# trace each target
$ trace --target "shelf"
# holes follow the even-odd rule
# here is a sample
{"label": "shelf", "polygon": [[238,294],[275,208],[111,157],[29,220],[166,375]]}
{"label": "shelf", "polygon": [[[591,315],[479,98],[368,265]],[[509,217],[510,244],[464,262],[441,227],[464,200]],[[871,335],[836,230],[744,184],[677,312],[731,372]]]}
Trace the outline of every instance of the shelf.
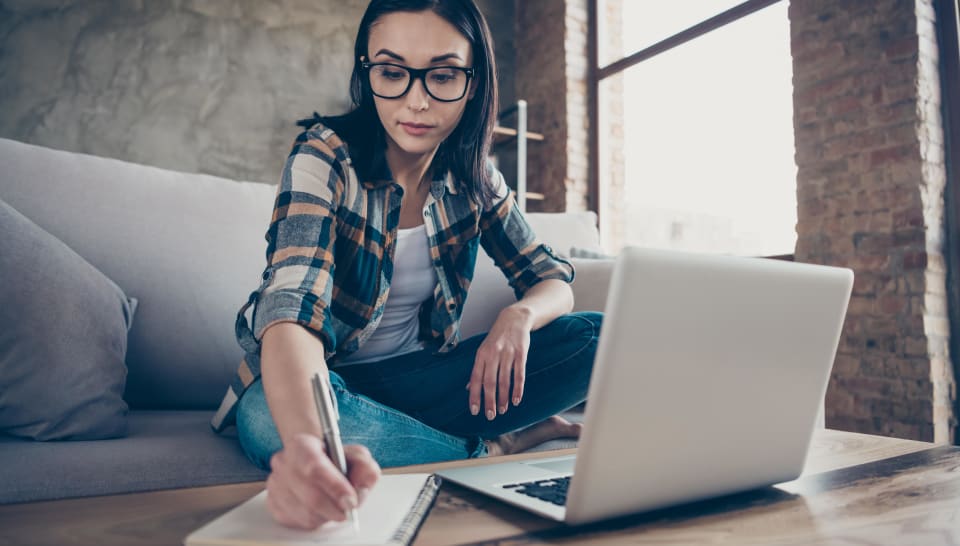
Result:
{"label": "shelf", "polygon": [[544,141],[544,134],[528,132],[528,122],[527,102],[523,100],[517,100],[516,105],[509,108],[498,116],[499,121],[510,115],[516,114],[516,129],[497,124],[493,130],[493,146],[502,146],[508,143],[516,142],[517,165],[516,190],[517,203],[521,211],[525,211],[528,199],[543,201],[545,198],[543,194],[532,194],[527,191],[527,153],[528,141]]}
{"label": "shelf", "polygon": [[[508,141],[516,137],[518,133],[516,129],[500,126],[495,126],[493,131],[494,135],[494,142],[499,144],[500,143]],[[543,141],[545,137],[541,134],[527,131],[526,136],[528,140]]]}

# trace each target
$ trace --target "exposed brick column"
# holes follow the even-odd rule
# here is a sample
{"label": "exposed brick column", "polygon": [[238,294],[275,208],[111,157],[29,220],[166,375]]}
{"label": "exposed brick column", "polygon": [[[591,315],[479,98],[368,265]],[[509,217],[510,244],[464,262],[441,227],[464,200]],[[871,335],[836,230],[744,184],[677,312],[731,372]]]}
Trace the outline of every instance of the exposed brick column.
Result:
{"label": "exposed brick column", "polygon": [[826,402],[827,427],[940,442],[953,441],[955,383],[948,348],[949,336],[943,244],[945,179],[936,38],[930,0],[848,2],[841,0],[803,0],[790,3],[793,64],[798,211],[796,260],[854,268],[856,280]]}
{"label": "exposed brick column", "polygon": [[517,23],[515,44],[517,48],[515,85],[518,98],[529,102],[528,127],[530,131],[542,133],[546,139],[542,142],[531,142],[528,146],[528,190],[545,194],[544,202],[528,201],[528,209],[534,211],[587,210],[588,167],[587,66],[587,23],[586,0],[524,0],[516,3]]}
{"label": "exposed brick column", "polygon": [[[617,253],[625,242],[626,208],[624,139],[624,86],[623,73],[602,80],[600,87],[598,120],[600,138],[598,154],[600,185],[599,207],[602,242],[608,252]],[[598,14],[600,20],[599,45],[601,66],[624,57],[623,36],[623,0],[606,0]]]}
{"label": "exposed brick column", "polygon": [[590,122],[588,116],[588,43],[587,0],[566,0],[565,30],[566,82],[566,122],[568,129],[566,144],[567,166],[565,205],[564,210],[576,211],[587,210],[588,206],[589,174],[589,138]]}

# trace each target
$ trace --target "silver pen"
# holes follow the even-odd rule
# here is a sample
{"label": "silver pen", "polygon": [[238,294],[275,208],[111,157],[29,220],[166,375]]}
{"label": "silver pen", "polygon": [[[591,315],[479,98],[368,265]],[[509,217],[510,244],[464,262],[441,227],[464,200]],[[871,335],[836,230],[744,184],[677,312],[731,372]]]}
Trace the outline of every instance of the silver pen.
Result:
{"label": "silver pen", "polygon": [[[318,414],[323,430],[323,435],[327,453],[333,462],[344,475],[348,477],[348,468],[338,425],[339,419],[339,414],[328,377],[324,374],[316,373],[312,378],[313,392]],[[356,509],[349,509],[348,516],[355,532],[359,529],[359,521]]]}

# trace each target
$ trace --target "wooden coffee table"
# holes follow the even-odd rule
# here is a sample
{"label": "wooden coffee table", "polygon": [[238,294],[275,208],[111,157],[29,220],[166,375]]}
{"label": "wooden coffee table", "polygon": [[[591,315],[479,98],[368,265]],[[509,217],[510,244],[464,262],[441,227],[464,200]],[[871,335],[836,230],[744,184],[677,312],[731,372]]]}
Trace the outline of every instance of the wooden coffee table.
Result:
{"label": "wooden coffee table", "polygon": [[[717,544],[960,544],[960,448],[837,431],[817,430],[803,476],[794,482],[743,494],[582,527],[568,527],[546,520],[451,484],[444,484],[437,502],[417,538],[416,545],[483,544],[686,544],[704,543]],[[104,545],[181,544],[187,534],[262,490],[263,482],[0,506],[0,544],[99,544]],[[428,472],[451,466],[483,464],[484,459],[389,469],[387,473]],[[543,455],[526,454],[510,457],[520,459]]]}

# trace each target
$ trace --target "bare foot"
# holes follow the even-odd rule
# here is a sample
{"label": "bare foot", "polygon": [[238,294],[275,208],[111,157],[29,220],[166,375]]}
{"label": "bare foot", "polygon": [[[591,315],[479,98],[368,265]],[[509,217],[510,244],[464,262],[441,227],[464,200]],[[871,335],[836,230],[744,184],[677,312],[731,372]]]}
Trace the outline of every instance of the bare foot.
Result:
{"label": "bare foot", "polygon": [[524,451],[534,446],[547,441],[559,438],[579,438],[583,426],[578,423],[572,423],[558,416],[553,416],[541,422],[522,430],[502,435],[494,440],[486,440],[488,451],[488,456],[508,455]]}

